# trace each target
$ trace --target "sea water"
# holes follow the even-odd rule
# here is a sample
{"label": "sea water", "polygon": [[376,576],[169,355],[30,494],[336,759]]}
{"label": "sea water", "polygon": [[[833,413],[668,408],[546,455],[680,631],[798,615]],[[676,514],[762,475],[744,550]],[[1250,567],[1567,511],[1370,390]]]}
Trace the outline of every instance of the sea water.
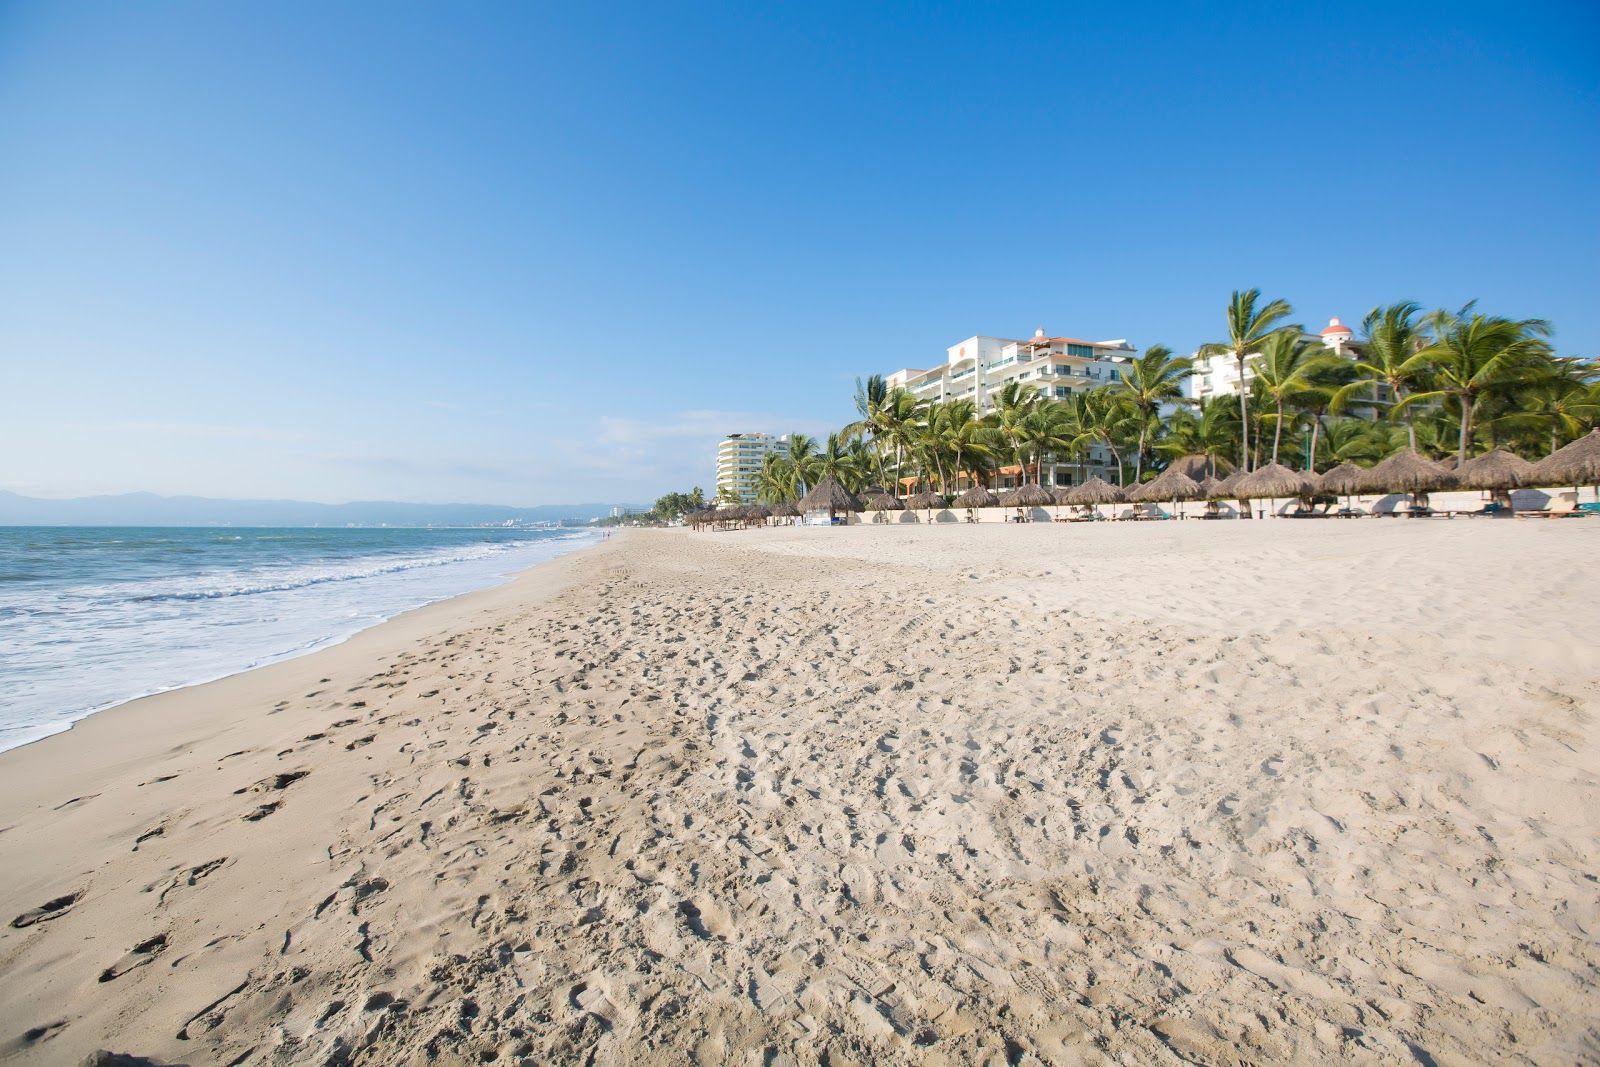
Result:
{"label": "sea water", "polygon": [[508,574],[595,541],[590,531],[463,528],[214,528],[0,527],[0,751],[65,729],[90,713],[140,696],[202,682],[333,644],[402,611],[504,580]]}

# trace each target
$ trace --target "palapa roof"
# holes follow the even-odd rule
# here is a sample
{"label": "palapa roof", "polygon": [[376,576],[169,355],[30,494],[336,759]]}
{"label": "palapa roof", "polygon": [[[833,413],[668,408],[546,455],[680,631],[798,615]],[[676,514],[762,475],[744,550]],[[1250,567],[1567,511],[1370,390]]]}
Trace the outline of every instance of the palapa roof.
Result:
{"label": "palapa roof", "polygon": [[765,505],[759,503],[743,508],[744,518],[749,519],[764,519],[770,517],[773,513],[771,509]]}
{"label": "palapa roof", "polygon": [[1600,484],[1600,426],[1587,435],[1563,447],[1533,466],[1536,482],[1546,484],[1577,485],[1584,484]]}
{"label": "palapa roof", "polygon": [[1323,491],[1337,495],[1353,495],[1361,492],[1368,471],[1350,462],[1343,462],[1318,476]]}
{"label": "palapa roof", "polygon": [[804,511],[815,511],[826,510],[832,512],[862,510],[862,502],[847,490],[836,478],[826,477],[810,490],[800,502],[799,507]]}
{"label": "palapa roof", "polygon": [[953,503],[957,506],[968,508],[994,507],[999,505],[1000,499],[996,494],[984,487],[976,486],[965,491],[956,497]]}
{"label": "palapa roof", "polygon": [[944,508],[947,504],[947,499],[944,495],[931,491],[917,494],[907,499],[906,503],[908,507],[920,509],[929,509]]}
{"label": "palapa roof", "polygon": [[1317,491],[1317,484],[1303,472],[1293,470],[1279,463],[1270,463],[1241,477],[1232,488],[1241,500],[1309,496]]}
{"label": "palapa roof", "polygon": [[1392,455],[1366,472],[1359,484],[1363,491],[1386,493],[1423,493],[1452,488],[1457,484],[1454,474],[1409,448]]}
{"label": "palapa roof", "polygon": [[1110,484],[1099,477],[1094,476],[1074,488],[1068,495],[1068,503],[1075,505],[1090,505],[1124,503],[1128,500],[1127,494],[1122,488]]}
{"label": "palapa roof", "polygon": [[1236,469],[1233,473],[1222,479],[1213,490],[1218,495],[1211,499],[1232,499],[1236,497],[1236,490],[1239,483],[1247,473],[1241,469]]}
{"label": "palapa roof", "polygon": [[1198,483],[1201,493],[1200,499],[1211,500],[1222,499],[1224,494],[1219,492],[1224,482],[1214,477],[1207,477]]}
{"label": "palapa roof", "polygon": [[864,501],[868,510],[879,512],[905,510],[905,504],[896,496],[886,493],[877,493],[864,496]]}
{"label": "palapa roof", "polygon": [[1051,490],[1052,496],[1056,505],[1067,505],[1071,503],[1069,498],[1072,492],[1074,487],[1068,486],[1058,486]]}
{"label": "palapa roof", "polygon": [[1465,461],[1454,471],[1459,487],[1466,489],[1491,490],[1509,490],[1532,484],[1535,468],[1533,464],[1510,452],[1500,449],[1495,449],[1480,456]]}
{"label": "palapa roof", "polygon": [[1131,490],[1128,495],[1130,501],[1152,503],[1164,501],[1197,500],[1204,494],[1200,484],[1183,471],[1174,466],[1169,468],[1156,478]]}
{"label": "palapa roof", "polygon": [[799,517],[802,513],[794,503],[786,502],[773,506],[771,510],[772,515],[778,517]]}
{"label": "palapa roof", "polygon": [[1039,485],[1027,484],[1000,494],[1000,505],[1007,507],[1025,507],[1048,506],[1055,504],[1055,499],[1049,490]]}
{"label": "palapa roof", "polygon": [[1220,457],[1214,459],[1203,454],[1188,454],[1174,460],[1167,466],[1167,471],[1177,471],[1197,482],[1206,477],[1210,476],[1213,469],[1226,474],[1232,471],[1232,465]]}

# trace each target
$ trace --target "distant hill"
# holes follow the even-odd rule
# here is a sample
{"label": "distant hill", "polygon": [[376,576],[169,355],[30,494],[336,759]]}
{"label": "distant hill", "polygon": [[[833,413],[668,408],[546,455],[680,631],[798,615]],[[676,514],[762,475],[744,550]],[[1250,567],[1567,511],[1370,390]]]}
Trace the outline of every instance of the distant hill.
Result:
{"label": "distant hill", "polygon": [[512,522],[583,522],[609,514],[612,504],[543,505],[525,508],[474,504],[427,504],[380,501],[325,504],[285,500],[237,500],[139,493],[59,499],[32,498],[0,490],[0,525],[261,526],[374,526],[471,525]]}

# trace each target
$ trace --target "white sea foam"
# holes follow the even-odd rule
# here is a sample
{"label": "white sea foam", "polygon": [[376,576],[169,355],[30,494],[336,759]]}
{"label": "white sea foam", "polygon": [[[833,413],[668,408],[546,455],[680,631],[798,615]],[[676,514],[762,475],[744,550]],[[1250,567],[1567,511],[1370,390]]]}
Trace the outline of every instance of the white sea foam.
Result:
{"label": "white sea foam", "polygon": [[527,536],[471,531],[147,531],[139,538],[102,531],[10,531],[0,539],[0,619],[6,631],[0,646],[0,751],[58,732],[90,713],[142,696],[206,681],[328,646],[405,610],[498,582],[517,570],[593,542],[596,535],[583,530]]}

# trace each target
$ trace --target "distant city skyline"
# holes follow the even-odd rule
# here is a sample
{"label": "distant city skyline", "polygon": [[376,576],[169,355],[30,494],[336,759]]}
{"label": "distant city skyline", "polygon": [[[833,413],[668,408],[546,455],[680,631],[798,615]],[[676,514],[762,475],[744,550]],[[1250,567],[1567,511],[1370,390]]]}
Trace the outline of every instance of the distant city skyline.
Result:
{"label": "distant city skyline", "polygon": [[0,488],[41,497],[141,491],[221,497],[498,503],[647,502],[668,490],[713,489],[716,443],[731,432],[824,433],[850,419],[853,379],[899,367],[932,368],[959,338],[1050,333],[1190,351],[1221,336],[1228,291],[1259,286],[1312,329],[1400,299],[1552,320],[1561,355],[1600,354],[1600,206],[1591,187],[1600,168],[1600,12],[1592,5],[1344,5],[1332,10],[964,8],[879,12],[850,5],[796,9],[395,8],[376,4],[86,6],[17,2],[0,15],[0,383]]}

